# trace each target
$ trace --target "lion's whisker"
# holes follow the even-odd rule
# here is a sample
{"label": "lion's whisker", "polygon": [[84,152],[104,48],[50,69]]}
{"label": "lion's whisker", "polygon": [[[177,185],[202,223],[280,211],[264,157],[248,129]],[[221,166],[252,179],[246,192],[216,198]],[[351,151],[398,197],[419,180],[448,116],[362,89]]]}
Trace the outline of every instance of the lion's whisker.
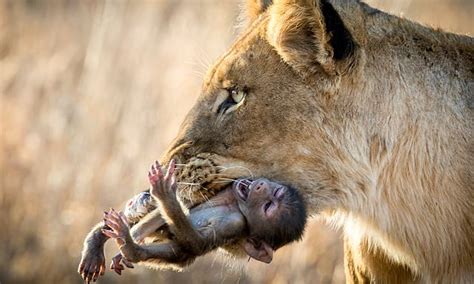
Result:
{"label": "lion's whisker", "polygon": [[227,178],[223,177],[219,177],[216,179],[221,180],[232,181],[233,182],[237,180],[238,179]]}
{"label": "lion's whisker", "polygon": [[223,170],[224,171],[230,169],[240,168],[245,170],[248,171],[248,172],[253,179],[254,175],[252,171],[246,167],[237,165],[238,166],[231,166],[227,167],[221,166],[217,166],[217,168],[222,168]]}
{"label": "lion's whisker", "polygon": [[212,183],[219,184],[226,184],[227,182],[227,184],[231,182],[229,181],[215,181]]}
{"label": "lion's whisker", "polygon": [[215,176],[217,178],[221,178],[232,179],[234,181],[238,180],[238,178],[230,178],[222,174],[218,173],[214,174],[209,174],[209,176]]}
{"label": "lion's whisker", "polygon": [[195,183],[181,182],[177,182],[177,184],[187,185],[196,186],[201,185],[199,183]]}
{"label": "lion's whisker", "polygon": [[[199,193],[203,199],[204,200],[206,201],[204,202],[208,202],[209,200],[209,198],[204,195],[203,195],[201,191],[199,191]],[[200,186],[206,190],[208,190],[208,189],[202,186]]]}

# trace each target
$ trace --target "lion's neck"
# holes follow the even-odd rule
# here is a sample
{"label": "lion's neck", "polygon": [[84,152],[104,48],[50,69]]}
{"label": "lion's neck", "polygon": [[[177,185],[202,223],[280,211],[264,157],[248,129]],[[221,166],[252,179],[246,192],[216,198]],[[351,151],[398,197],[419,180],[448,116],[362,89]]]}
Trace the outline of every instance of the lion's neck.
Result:
{"label": "lion's neck", "polygon": [[459,243],[472,250],[472,237],[466,236],[465,231],[474,231],[472,209],[464,200],[473,200],[472,185],[467,174],[472,167],[472,135],[473,131],[472,102],[472,75],[469,70],[473,60],[466,54],[471,54],[465,38],[440,33],[412,23],[403,23],[383,14],[373,14],[366,24],[373,25],[363,42],[365,64],[357,78],[343,78],[334,97],[330,99],[330,105],[323,124],[315,123],[311,141],[321,141],[316,144],[302,140],[290,149],[298,159],[291,160],[290,175],[303,182],[295,184],[306,192],[313,212],[329,211],[349,214],[352,218],[343,218],[349,227],[367,228],[360,234],[368,236],[377,246],[399,254],[390,256],[396,261],[407,264],[411,267],[449,273],[448,268],[427,258],[426,248],[442,259],[469,265],[469,259],[462,259],[466,254],[459,250]]}

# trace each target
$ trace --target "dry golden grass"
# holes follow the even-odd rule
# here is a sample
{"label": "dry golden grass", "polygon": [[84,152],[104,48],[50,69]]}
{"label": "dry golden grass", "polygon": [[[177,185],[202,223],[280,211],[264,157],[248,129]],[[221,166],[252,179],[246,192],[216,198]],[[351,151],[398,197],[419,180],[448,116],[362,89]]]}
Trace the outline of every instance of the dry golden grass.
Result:
{"label": "dry golden grass", "polygon": [[[202,76],[209,64],[228,47],[237,34],[235,26],[239,11],[237,1],[180,1],[174,0],[164,1],[78,1],[0,0],[0,227],[0,283],[40,282],[59,283],[81,282],[76,271],[83,239],[89,228],[101,218],[102,209],[122,206],[122,202],[146,186],[146,171],[148,164],[158,157],[176,133],[179,123],[198,95]],[[344,281],[340,235],[313,219],[303,241],[278,252],[274,263],[270,266],[254,263],[221,261],[222,256],[215,254],[205,257],[183,273],[149,271],[143,268],[127,271],[121,279],[127,282],[153,283],[166,281],[199,283],[208,282],[340,283]],[[439,1],[373,1],[368,2],[398,14],[449,30],[473,34],[472,19],[474,4],[470,1],[453,0]],[[119,277],[108,271],[101,283],[119,281]],[[107,247],[109,258],[114,249],[112,244]]]}

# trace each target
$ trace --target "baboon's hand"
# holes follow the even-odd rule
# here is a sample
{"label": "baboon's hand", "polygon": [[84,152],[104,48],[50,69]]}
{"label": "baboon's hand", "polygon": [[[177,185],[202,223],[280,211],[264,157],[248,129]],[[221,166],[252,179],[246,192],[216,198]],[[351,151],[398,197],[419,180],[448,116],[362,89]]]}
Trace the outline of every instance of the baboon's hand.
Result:
{"label": "baboon's hand", "polygon": [[123,212],[116,212],[113,208],[108,212],[104,212],[104,221],[105,225],[107,225],[109,229],[102,229],[103,234],[109,237],[114,239],[119,247],[124,245],[126,242],[131,240],[130,233],[130,229],[126,218]]}
{"label": "baboon's hand", "polygon": [[158,199],[163,202],[176,199],[176,189],[177,187],[176,182],[176,178],[174,174],[175,168],[175,160],[171,160],[171,161],[168,167],[166,175],[163,175],[163,171],[158,161],[155,161],[155,164],[152,165],[148,175],[151,186],[150,192],[154,198]]}
{"label": "baboon's hand", "polygon": [[112,209],[104,214],[104,223],[111,229],[102,229],[103,234],[115,240],[121,252],[121,255],[127,260],[133,262],[137,262],[141,260],[139,256],[139,252],[140,248],[133,240],[130,235],[130,229],[126,218],[123,212],[118,212]]}
{"label": "baboon's hand", "polygon": [[134,265],[124,258],[123,257],[121,253],[118,253],[117,255],[112,258],[112,263],[111,261],[110,269],[114,270],[117,274],[121,275],[122,271],[126,268],[121,264],[123,263],[126,267],[134,269]]}
{"label": "baboon's hand", "polygon": [[86,283],[95,282],[100,275],[104,275],[105,271],[105,258],[104,254],[103,249],[88,248],[84,251],[78,268],[78,272]]}

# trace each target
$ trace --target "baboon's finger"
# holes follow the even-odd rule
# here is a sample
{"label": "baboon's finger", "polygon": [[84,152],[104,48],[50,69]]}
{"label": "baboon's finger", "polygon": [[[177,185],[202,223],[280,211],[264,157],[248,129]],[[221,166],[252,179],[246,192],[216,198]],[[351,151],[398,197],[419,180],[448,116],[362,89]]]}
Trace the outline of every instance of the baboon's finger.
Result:
{"label": "baboon's finger", "polygon": [[99,265],[98,264],[94,264],[92,267],[91,272],[90,270],[90,274],[94,275],[97,270],[98,272],[98,267]]}
{"label": "baboon's finger", "polygon": [[89,280],[90,282],[94,282],[94,278],[96,273],[97,272],[93,271],[89,274]]}
{"label": "baboon's finger", "polygon": [[176,177],[174,174],[171,178],[170,183],[170,189],[174,191],[176,191],[177,188]]}
{"label": "baboon's finger", "polygon": [[121,211],[117,212],[116,213],[114,216],[114,217],[118,224],[121,224],[122,222],[121,215]]}
{"label": "baboon's finger", "polygon": [[101,229],[101,231],[103,230],[114,231],[113,227],[110,226],[111,222],[107,220],[104,221],[104,225],[105,225],[103,229]]}
{"label": "baboon's finger", "polygon": [[173,158],[170,162],[168,169],[168,172],[171,174],[169,175],[173,175],[175,173],[176,167],[176,160],[174,159]]}
{"label": "baboon's finger", "polygon": [[119,230],[120,226],[116,223],[109,220],[106,220],[105,223],[108,227],[112,229],[113,232],[117,233]]}
{"label": "baboon's finger", "polygon": [[116,212],[114,208],[113,211],[110,212],[107,216],[107,218],[112,218],[117,215],[117,210]]}
{"label": "baboon's finger", "polygon": [[[89,268],[87,271],[86,279],[86,283],[90,283],[92,279],[93,273],[92,268]],[[92,267],[91,265],[90,267]]]}
{"label": "baboon's finger", "polygon": [[166,182],[168,182],[173,174],[174,174],[175,162],[173,158],[170,162],[169,166],[168,166],[166,174],[164,179],[165,179]]}
{"label": "baboon's finger", "polygon": [[127,259],[123,258],[122,261],[123,264],[129,268],[133,269],[134,268],[133,264],[129,261]]}
{"label": "baboon's finger", "polygon": [[102,232],[105,235],[110,238],[111,238],[115,239],[119,237],[119,236],[112,231],[103,229]]}
{"label": "baboon's finger", "polygon": [[84,269],[85,263],[82,259],[81,261],[78,268],[78,272],[82,277],[82,273]]}
{"label": "baboon's finger", "polygon": [[115,271],[118,275],[121,275],[121,271],[124,269],[123,266],[120,265],[120,260],[116,261],[118,260],[113,260],[111,264],[111,267],[110,268]]}
{"label": "baboon's finger", "polygon": [[108,221],[113,223],[117,225],[120,225],[120,218],[117,212],[113,212],[115,213],[109,215],[106,219]]}
{"label": "baboon's finger", "polygon": [[118,224],[117,223],[117,216],[115,213],[113,214],[108,215],[105,219],[106,220],[110,222]]}
{"label": "baboon's finger", "polygon": [[124,225],[125,226],[129,225],[128,224],[128,221],[124,213],[121,211],[119,214],[119,216]]}
{"label": "baboon's finger", "polygon": [[105,273],[106,268],[105,263],[102,263],[100,266],[100,267],[99,273],[102,277]]}
{"label": "baboon's finger", "polygon": [[118,217],[118,221],[116,222],[118,222],[120,226],[120,230],[121,232],[125,232],[125,231],[129,230],[128,222],[126,218],[126,217],[119,215]]}
{"label": "baboon's finger", "polygon": [[154,175],[149,171],[148,174],[148,178],[151,186],[153,187],[155,186],[157,181],[157,177]]}
{"label": "baboon's finger", "polygon": [[116,257],[113,257],[110,266],[111,271],[112,270],[116,270],[117,267],[119,262],[121,261],[119,260],[117,260]]}
{"label": "baboon's finger", "polygon": [[92,281],[95,282],[96,282],[99,276],[99,271],[97,268],[92,277]]}
{"label": "baboon's finger", "polygon": [[85,268],[81,271],[81,278],[84,280],[86,280],[86,276],[87,274]]}
{"label": "baboon's finger", "polygon": [[82,273],[83,278],[86,282],[89,274],[90,268],[90,266],[91,266],[89,262],[84,268],[83,272]]}
{"label": "baboon's finger", "polygon": [[160,178],[161,179],[162,179],[164,175],[163,176],[163,172],[161,166],[157,160],[156,159],[155,164],[158,175]]}

